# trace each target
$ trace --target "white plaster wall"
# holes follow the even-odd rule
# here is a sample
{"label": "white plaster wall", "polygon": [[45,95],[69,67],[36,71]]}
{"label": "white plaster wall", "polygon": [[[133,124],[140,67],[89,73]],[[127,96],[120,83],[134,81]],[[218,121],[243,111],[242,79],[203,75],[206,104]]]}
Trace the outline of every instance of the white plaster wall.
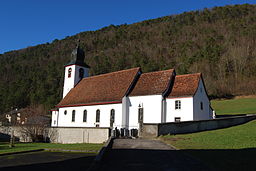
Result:
{"label": "white plaster wall", "polygon": [[[166,122],[173,122],[175,121],[175,117],[180,117],[181,119],[181,121],[188,121],[193,120],[193,97],[184,97],[182,98],[170,98],[166,99]],[[175,111],[175,102],[176,100],[180,100],[181,102],[181,109],[176,109]]]}
{"label": "white plaster wall", "polygon": [[[80,81],[79,74],[79,69],[82,68],[84,69],[84,77],[88,77],[89,75],[89,69],[87,68],[76,65],[73,65],[65,67],[64,85],[63,92],[63,99],[69,91]],[[68,78],[68,71],[70,67],[72,70],[71,75],[72,76]]]}
{"label": "white plaster wall", "polygon": [[56,127],[58,123],[57,120],[58,122],[58,111],[52,111],[52,116],[51,125],[52,127]]}
{"label": "white plaster wall", "polygon": [[[115,109],[115,121],[113,125],[115,127],[120,128],[122,123],[122,104],[120,103],[118,104],[114,104],[96,105],[88,106],[68,107],[64,107],[59,109],[58,127],[95,127],[97,123],[96,122],[96,110],[99,109],[100,111],[100,118],[99,127],[110,127],[110,113],[111,109]],[[83,114],[84,110],[87,110],[87,122],[83,122]],[[75,120],[76,121],[72,122],[72,111],[75,110],[76,112],[75,116]],[[64,111],[67,110],[67,114],[65,116]]]}
{"label": "white plaster wall", "polygon": [[137,129],[139,128],[138,117],[138,107],[140,104],[143,108],[143,123],[161,123],[161,113],[162,99],[162,95],[148,95],[146,96],[132,96],[127,98],[127,105],[129,108],[129,129],[133,129],[133,128]]}
{"label": "white plaster wall", "polygon": [[[203,83],[202,80],[200,80],[198,89],[197,90],[194,96],[193,101],[194,116],[194,120],[200,120],[213,119],[212,116],[212,112],[210,108],[210,103]],[[203,110],[201,110],[201,108],[200,103],[202,102],[203,104]]]}

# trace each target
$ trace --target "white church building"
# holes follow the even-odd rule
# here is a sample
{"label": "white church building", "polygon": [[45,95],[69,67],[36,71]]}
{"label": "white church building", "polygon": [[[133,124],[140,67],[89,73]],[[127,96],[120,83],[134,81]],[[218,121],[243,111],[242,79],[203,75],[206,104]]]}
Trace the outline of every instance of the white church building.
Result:
{"label": "white church building", "polygon": [[78,46],[72,53],[72,61],[65,66],[65,73],[63,93],[63,99],[56,105],[56,109],[52,111],[52,127],[63,127],[68,128],[81,127],[85,128],[100,127],[130,130],[135,129],[139,130],[144,123],[159,123],[174,122],[213,119],[212,111],[201,73],[181,75],[177,75],[174,69],[153,72],[143,73],[141,68],[133,68],[104,74],[93,76],[88,75],[90,67],[84,63],[85,56],[83,50]]}

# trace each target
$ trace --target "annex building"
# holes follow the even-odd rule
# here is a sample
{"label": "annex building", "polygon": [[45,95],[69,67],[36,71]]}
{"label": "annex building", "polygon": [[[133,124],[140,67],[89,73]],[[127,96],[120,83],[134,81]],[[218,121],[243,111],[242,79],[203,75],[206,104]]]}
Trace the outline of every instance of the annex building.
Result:
{"label": "annex building", "polygon": [[123,134],[131,135],[131,130],[136,130],[140,131],[144,123],[156,123],[175,122],[197,120],[204,120],[213,118],[212,110],[204,84],[203,78],[201,73],[181,75],[177,75],[174,69],[153,72],[143,73],[141,68],[134,68],[93,76],[89,76],[89,71],[90,67],[84,62],[85,55],[83,50],[78,46],[71,54],[72,58],[71,62],[65,65],[65,74],[63,92],[63,99],[56,105],[56,109],[52,110],[52,127],[71,128],[110,128],[118,130],[125,130]]}

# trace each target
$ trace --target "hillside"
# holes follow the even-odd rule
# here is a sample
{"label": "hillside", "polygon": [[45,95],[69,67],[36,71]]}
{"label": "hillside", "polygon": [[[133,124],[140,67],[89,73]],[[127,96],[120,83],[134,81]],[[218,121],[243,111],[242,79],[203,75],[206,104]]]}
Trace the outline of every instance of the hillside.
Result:
{"label": "hillside", "polygon": [[246,4],[242,5],[219,7],[197,11],[187,12],[182,14],[163,17],[128,25],[125,24],[118,26],[111,25],[96,31],[82,32],[76,35],[68,37],[62,40],[55,40],[51,43],[43,44],[15,51],[8,52],[0,55],[0,71],[1,75],[0,84],[0,113],[10,110],[13,107],[24,107],[30,104],[43,104],[48,109],[57,103],[61,98],[63,83],[63,65],[69,61],[71,50],[75,47],[78,37],[81,41],[81,46],[86,52],[86,61],[91,67],[91,75],[99,74],[133,67],[140,66],[144,72],[171,68],[175,68],[178,74],[198,72],[202,72],[205,80],[206,86],[210,95],[216,97],[221,97],[229,95],[237,95],[256,94],[256,20],[256,5],[250,5]]}

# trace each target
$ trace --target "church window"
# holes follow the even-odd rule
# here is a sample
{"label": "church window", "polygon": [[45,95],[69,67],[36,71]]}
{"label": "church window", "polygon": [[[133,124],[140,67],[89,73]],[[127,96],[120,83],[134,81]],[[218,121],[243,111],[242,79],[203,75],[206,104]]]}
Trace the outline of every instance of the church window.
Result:
{"label": "church window", "polygon": [[96,122],[100,122],[100,110],[98,108],[96,111]]}
{"label": "church window", "polygon": [[87,110],[84,110],[83,115],[83,122],[87,122]]}
{"label": "church window", "polygon": [[65,116],[67,114],[67,110],[65,110],[64,113]]}
{"label": "church window", "polygon": [[114,121],[115,123],[115,110],[113,109],[111,109],[110,114],[110,125],[112,128]]}
{"label": "church window", "polygon": [[84,76],[84,70],[85,69],[81,68],[79,70],[79,77],[81,80]]}
{"label": "church window", "polygon": [[180,100],[176,100],[175,103],[175,110],[180,109],[181,109],[181,101]]}
{"label": "church window", "polygon": [[72,122],[75,122],[75,110],[73,110],[72,113]]}
{"label": "church window", "polygon": [[72,68],[69,68],[68,71],[68,78],[72,77],[71,76]]}
{"label": "church window", "polygon": [[203,109],[203,102],[200,102],[200,107],[202,111]]}

